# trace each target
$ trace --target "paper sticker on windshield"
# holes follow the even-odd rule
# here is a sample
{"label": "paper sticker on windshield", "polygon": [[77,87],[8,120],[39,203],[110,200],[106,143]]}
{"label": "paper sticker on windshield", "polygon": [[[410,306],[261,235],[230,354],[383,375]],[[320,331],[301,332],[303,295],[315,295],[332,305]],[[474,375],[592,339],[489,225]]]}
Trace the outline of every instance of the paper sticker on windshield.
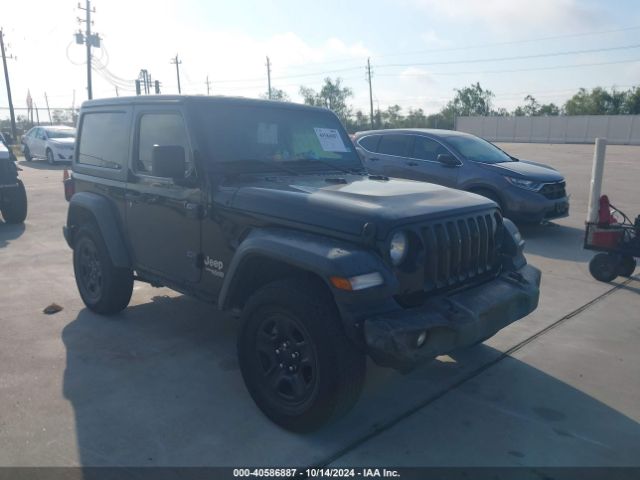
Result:
{"label": "paper sticker on windshield", "polygon": [[257,142],[261,144],[278,145],[278,133],[277,124],[273,124],[260,122],[258,125],[257,136]]}
{"label": "paper sticker on windshield", "polygon": [[323,150],[327,152],[347,152],[349,151],[344,144],[340,135],[339,131],[335,129],[323,128],[314,128],[317,137],[320,143]]}

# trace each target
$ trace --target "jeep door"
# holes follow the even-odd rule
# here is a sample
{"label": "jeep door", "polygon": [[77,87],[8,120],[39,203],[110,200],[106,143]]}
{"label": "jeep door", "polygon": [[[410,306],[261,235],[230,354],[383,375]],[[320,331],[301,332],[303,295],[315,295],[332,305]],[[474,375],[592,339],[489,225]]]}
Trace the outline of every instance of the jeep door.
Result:
{"label": "jeep door", "polygon": [[[414,139],[412,150],[404,161],[401,168],[402,171],[401,176],[408,179],[424,181],[438,184],[450,187],[457,188],[460,168],[462,164],[453,153],[442,144],[436,140],[422,135],[414,135]],[[446,155],[459,161],[457,165],[452,165],[438,160],[439,155]]]}
{"label": "jeep door", "polygon": [[[175,283],[199,281],[201,273],[200,266],[202,195],[194,163],[193,152],[182,112],[179,106],[173,108],[149,105],[135,108],[135,136],[131,164],[132,175],[127,183],[126,204],[126,221],[136,269],[146,271],[169,279]],[[184,149],[185,168],[183,178],[167,178],[156,175],[152,158],[154,146],[178,146]]]}

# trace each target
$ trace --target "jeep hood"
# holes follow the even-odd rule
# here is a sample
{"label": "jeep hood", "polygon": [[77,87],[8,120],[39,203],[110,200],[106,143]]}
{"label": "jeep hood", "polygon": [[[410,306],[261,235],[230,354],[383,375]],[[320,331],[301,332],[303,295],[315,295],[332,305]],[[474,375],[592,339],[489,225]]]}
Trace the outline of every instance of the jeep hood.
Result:
{"label": "jeep hood", "polygon": [[291,177],[253,182],[249,185],[239,185],[230,203],[232,208],[280,219],[284,222],[332,230],[359,236],[365,223],[375,223],[378,238],[384,238],[390,230],[399,226],[483,209],[496,208],[493,202],[477,195],[428,183],[396,179],[376,180],[356,175],[343,177],[347,183],[331,183],[328,176]]}
{"label": "jeep hood", "polygon": [[545,165],[527,161],[521,160],[517,161],[492,164],[479,164],[482,166],[499,174],[506,176],[513,176],[520,178],[543,182],[554,182],[563,181],[564,177],[559,172],[552,168]]}

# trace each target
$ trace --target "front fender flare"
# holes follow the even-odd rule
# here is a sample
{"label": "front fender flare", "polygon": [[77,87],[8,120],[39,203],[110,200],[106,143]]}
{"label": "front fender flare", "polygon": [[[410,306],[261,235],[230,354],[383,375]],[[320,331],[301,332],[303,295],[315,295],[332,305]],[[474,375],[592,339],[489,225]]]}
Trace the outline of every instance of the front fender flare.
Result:
{"label": "front fender flare", "polygon": [[334,288],[329,281],[330,276],[338,276],[347,278],[376,271],[382,274],[384,281],[383,286],[371,288],[376,290],[376,295],[390,295],[397,287],[397,282],[393,274],[376,253],[366,247],[345,241],[291,230],[277,228],[253,229],[236,251],[229,267],[219,295],[218,304],[222,310],[227,308],[229,299],[240,282],[240,277],[243,273],[243,266],[255,256],[263,256],[315,274],[322,278],[332,291],[340,309],[339,295],[343,294],[358,297],[361,292],[342,292]]}

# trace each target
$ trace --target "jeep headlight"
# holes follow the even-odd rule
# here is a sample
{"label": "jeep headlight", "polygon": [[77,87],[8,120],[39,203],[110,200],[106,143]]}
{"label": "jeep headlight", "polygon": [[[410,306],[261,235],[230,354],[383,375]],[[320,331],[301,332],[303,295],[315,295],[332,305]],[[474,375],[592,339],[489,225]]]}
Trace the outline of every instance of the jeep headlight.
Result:
{"label": "jeep headlight", "polygon": [[393,234],[389,243],[389,255],[393,265],[396,266],[400,265],[406,257],[408,252],[409,246],[408,238],[405,232],[400,231]]}
{"label": "jeep headlight", "polygon": [[543,183],[530,180],[505,176],[504,178],[510,183],[515,186],[524,189],[533,191],[537,191],[541,189]]}

